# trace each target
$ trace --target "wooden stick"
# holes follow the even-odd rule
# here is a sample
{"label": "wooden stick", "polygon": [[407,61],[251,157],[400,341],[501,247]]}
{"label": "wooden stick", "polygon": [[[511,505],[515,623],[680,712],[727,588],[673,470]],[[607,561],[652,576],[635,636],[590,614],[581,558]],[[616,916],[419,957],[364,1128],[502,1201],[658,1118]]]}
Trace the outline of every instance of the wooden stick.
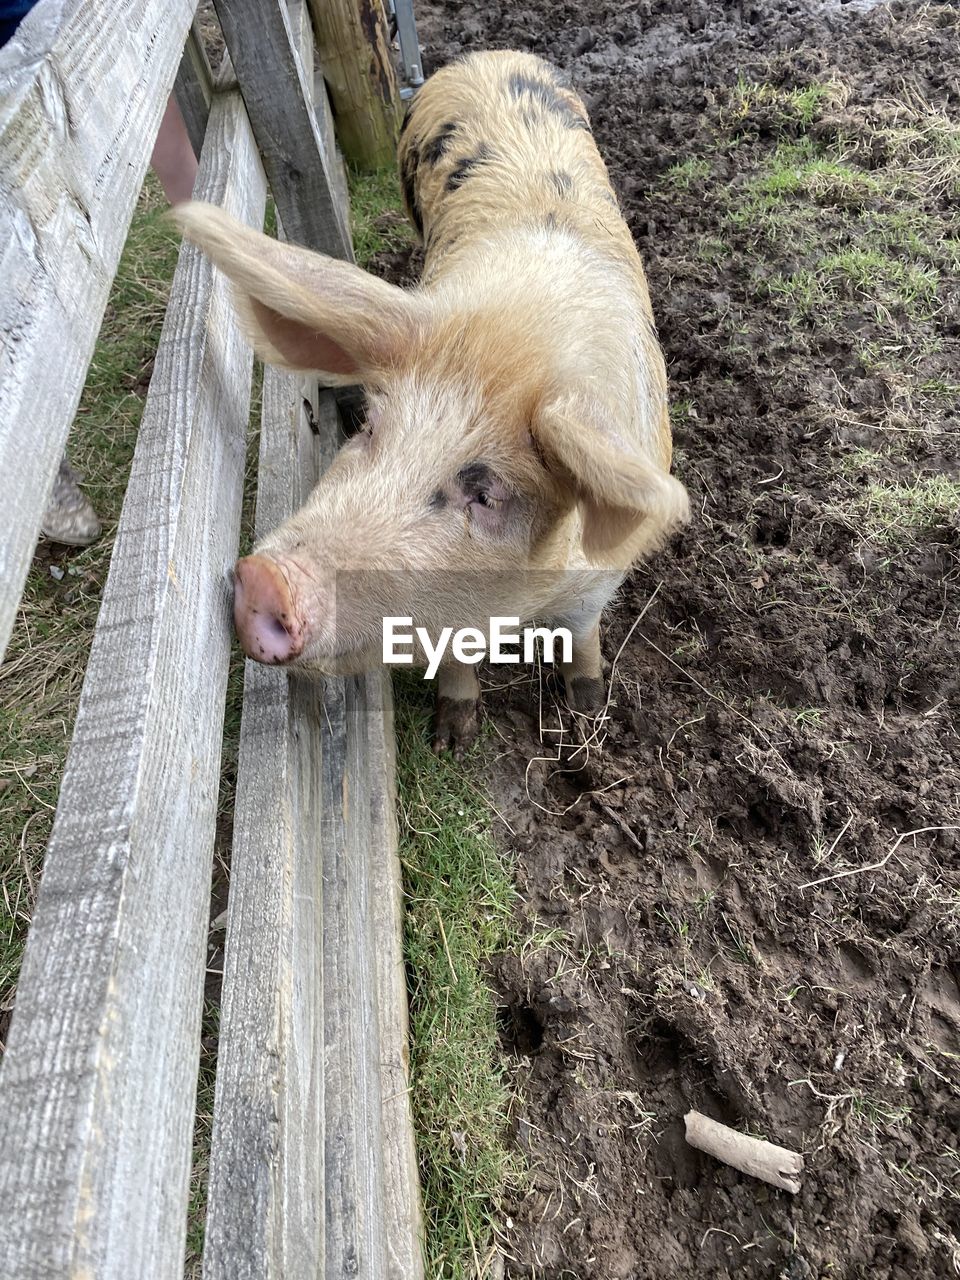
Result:
{"label": "wooden stick", "polygon": [[686,1141],[693,1147],[742,1172],[795,1195],[800,1189],[799,1176],[803,1168],[803,1157],[795,1152],[760,1139],[753,1138],[694,1111],[690,1111],[684,1116]]}

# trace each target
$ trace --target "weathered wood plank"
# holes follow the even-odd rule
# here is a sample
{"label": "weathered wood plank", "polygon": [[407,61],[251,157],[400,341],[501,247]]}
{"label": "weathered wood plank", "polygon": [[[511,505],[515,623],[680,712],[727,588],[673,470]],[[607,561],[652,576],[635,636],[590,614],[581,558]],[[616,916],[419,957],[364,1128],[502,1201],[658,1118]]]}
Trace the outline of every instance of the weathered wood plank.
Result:
{"label": "weathered wood plank", "polygon": [[214,0],[217,12],[282,223],[290,241],[352,261],[353,249],[344,210],[339,201],[311,102],[312,90],[307,88],[283,0]]}
{"label": "weathered wood plank", "polygon": [[305,84],[311,95],[311,100],[317,122],[335,196],[348,219],[349,201],[346,168],[337,142],[331,106],[322,68],[318,70],[312,16],[305,0],[288,0],[287,7],[295,46],[299,53]]}
{"label": "weathered wood plank", "polygon": [[348,160],[366,169],[376,169],[393,163],[402,110],[390,48],[383,7],[379,0],[309,0],[315,23],[321,59],[335,114],[340,143]]}
{"label": "weathered wood plank", "polygon": [[422,1230],[418,1169],[410,1102],[408,997],[402,945],[403,898],[396,812],[396,752],[391,681],[386,670],[366,677],[367,752],[366,765],[370,795],[369,871],[374,914],[372,929],[376,940],[377,979],[381,1066],[384,1201],[383,1208],[390,1280],[419,1280],[423,1277]]}
{"label": "weathered wood plank", "polygon": [[[203,1272],[206,1280],[263,1280],[267,1277],[315,1277],[322,1274],[324,1225],[321,913],[320,780],[320,701],[316,687],[290,681],[284,672],[248,661],[246,668],[226,943],[222,1010]],[[268,367],[264,379],[256,527],[260,537],[299,507],[317,478],[317,449],[299,378]]]}
{"label": "weathered wood plank", "polygon": [[[231,885],[204,1272],[206,1280],[353,1274],[384,1280],[417,1280],[422,1274],[418,1188],[407,1080],[406,995],[401,946],[401,910],[394,802],[394,761],[389,689],[381,675],[307,685],[253,663],[247,666]],[[268,369],[265,379],[257,521],[260,536],[300,505],[308,490],[316,456],[296,379]],[[321,393],[316,419],[325,464],[337,450],[337,416],[330,393]]]}
{"label": "weathered wood plank", "polygon": [[378,976],[370,862],[370,777],[367,771],[368,730],[366,677],[350,677],[326,681],[323,698],[325,734],[323,745],[321,840],[323,851],[323,909],[326,1232],[326,1276],[387,1277],[387,1245],[384,1206],[384,1157]]}
{"label": "weathered wood plank", "polygon": [[0,525],[0,657],[5,649],[51,487],[80,396],[108,294],[197,0],[48,0],[28,14],[12,41],[0,53],[0,480],[4,517]]}
{"label": "weathered wood plank", "polygon": [[174,84],[174,93],[194,151],[197,156],[201,154],[203,141],[210,110],[214,77],[201,39],[194,24],[190,29]]}
{"label": "weathered wood plank", "polygon": [[[422,1273],[418,1185],[406,1069],[407,999],[402,964],[400,881],[395,820],[395,770],[391,692],[382,671],[363,676],[326,680],[323,692],[321,841],[323,856],[323,913],[326,1213],[325,1276],[355,1275],[386,1280],[418,1280]],[[331,463],[340,440],[332,420],[320,422],[321,471]]]}
{"label": "weathered wood plank", "polygon": [[[83,690],[0,1078],[0,1255],[4,1274],[28,1280],[89,1276],[101,1280],[164,1279],[182,1274],[224,697],[229,647],[229,572],[236,554],[252,358],[234,319],[227,283],[192,246],[181,250]],[[238,94],[213,107],[198,180],[198,195],[254,225],[262,225],[266,183]]]}

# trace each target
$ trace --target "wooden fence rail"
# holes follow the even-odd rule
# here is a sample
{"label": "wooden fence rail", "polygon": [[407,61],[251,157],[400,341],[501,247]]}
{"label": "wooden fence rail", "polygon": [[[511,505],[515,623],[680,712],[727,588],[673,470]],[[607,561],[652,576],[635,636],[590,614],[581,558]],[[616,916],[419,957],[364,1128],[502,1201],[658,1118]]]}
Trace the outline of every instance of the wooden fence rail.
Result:
{"label": "wooden fence rail", "polygon": [[26,16],[17,37],[0,52],[0,407],[0,472],[4,485],[4,518],[0,523],[0,658],[5,651],[51,487],[80,397],[109,292],[197,0],[48,0]]}
{"label": "wooden fence rail", "polygon": [[[230,631],[230,571],[237,549],[253,360],[233,317],[226,281],[194,248],[182,247],[77,716],[0,1078],[0,1270],[18,1280],[158,1278],[182,1275],[207,942],[207,927]],[[417,1181],[406,1078],[406,1009],[401,950],[390,689],[380,676],[308,686],[248,662],[246,669],[204,1268],[206,1278],[421,1278]],[[343,179],[321,79],[315,84],[309,13],[301,2],[218,0],[230,65],[214,87],[196,38],[178,65],[194,4],[155,0],[53,0],[0,69],[0,333],[0,479],[12,516],[0,531],[0,642],[8,637],[44,503],[77,399],[166,94],[175,80],[193,140],[203,139],[197,195],[261,227],[269,178],[282,227],[292,238],[337,256],[352,257]],[[256,526],[264,532],[299,504],[337,448],[340,421],[332,394],[271,369],[265,374]]]}

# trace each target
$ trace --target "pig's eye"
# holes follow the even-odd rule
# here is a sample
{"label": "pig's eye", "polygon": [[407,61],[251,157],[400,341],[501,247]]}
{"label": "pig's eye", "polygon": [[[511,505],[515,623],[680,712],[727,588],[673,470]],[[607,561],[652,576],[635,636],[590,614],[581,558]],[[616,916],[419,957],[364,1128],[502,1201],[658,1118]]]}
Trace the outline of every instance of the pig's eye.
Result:
{"label": "pig's eye", "polygon": [[502,504],[502,499],[493,498],[486,490],[480,490],[474,495],[474,499],[480,506],[488,508],[496,508]]}

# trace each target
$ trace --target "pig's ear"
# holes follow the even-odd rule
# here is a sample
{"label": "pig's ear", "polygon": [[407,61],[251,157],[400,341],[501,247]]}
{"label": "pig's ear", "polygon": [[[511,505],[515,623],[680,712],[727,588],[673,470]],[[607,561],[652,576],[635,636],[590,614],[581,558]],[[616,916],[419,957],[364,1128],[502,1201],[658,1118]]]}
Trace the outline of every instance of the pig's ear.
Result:
{"label": "pig's ear", "polygon": [[262,360],[291,369],[317,371],[333,385],[362,381],[398,364],[422,322],[423,301],[374,277],[354,265],[275,240],[244,225],[215,206],[194,202],[177,206],[172,214],[184,235],[197,244],[234,283],[237,305],[251,341]]}
{"label": "pig's ear", "polygon": [[570,404],[549,405],[534,421],[534,436],[549,465],[559,466],[571,482],[580,500],[583,522],[583,548],[588,557],[603,561],[615,555],[617,548],[636,531],[641,522],[649,522],[652,543],[660,540],[689,517],[688,497],[684,486],[668,473],[643,458],[624,443],[592,422],[590,413]]}

